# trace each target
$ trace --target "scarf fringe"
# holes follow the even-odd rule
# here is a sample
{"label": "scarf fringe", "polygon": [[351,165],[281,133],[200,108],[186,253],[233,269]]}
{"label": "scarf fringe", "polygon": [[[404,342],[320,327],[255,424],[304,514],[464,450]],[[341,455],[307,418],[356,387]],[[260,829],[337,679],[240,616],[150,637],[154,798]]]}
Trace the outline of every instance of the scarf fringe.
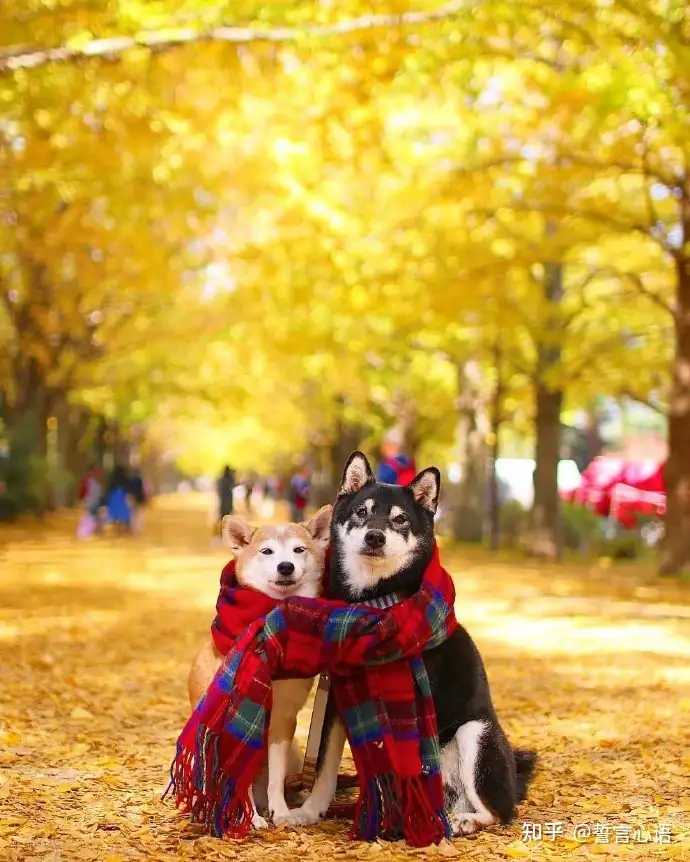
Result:
{"label": "scarf fringe", "polygon": [[[450,837],[450,825],[444,809],[440,776],[413,776],[400,779],[393,773],[387,773],[368,780],[355,807],[353,827],[351,837],[371,841],[377,838],[393,841],[404,839],[411,846],[423,847],[439,843],[443,838]],[[439,800],[439,807],[435,810],[430,801],[435,798]]]}
{"label": "scarf fringe", "polygon": [[[424,775],[403,779],[402,805],[405,828],[405,838],[408,844],[420,847],[438,843],[445,838],[451,838],[451,827],[445,809],[440,775],[428,776]],[[432,799],[437,807],[433,808]]]}
{"label": "scarf fringe", "polygon": [[163,798],[173,791],[176,806],[191,816],[192,822],[202,825],[208,833],[217,837],[246,838],[252,827],[253,807],[249,798],[249,789],[254,777],[253,763],[236,779],[231,778],[218,762],[218,749],[219,735],[211,732],[206,727],[200,727],[197,736],[197,751],[191,751],[179,746],[176,756],[171,766],[171,779]]}

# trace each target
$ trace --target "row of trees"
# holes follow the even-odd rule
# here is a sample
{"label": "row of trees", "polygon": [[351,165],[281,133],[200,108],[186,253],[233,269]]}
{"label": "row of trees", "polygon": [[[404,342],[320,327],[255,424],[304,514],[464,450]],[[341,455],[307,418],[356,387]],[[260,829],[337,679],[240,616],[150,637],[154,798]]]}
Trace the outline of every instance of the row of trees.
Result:
{"label": "row of trees", "polygon": [[154,444],[168,446],[188,469],[210,468],[226,458],[258,468],[309,445],[334,473],[351,443],[374,438],[393,420],[403,420],[411,447],[434,459],[452,452],[465,468],[461,506],[472,507],[489,452],[504,433],[532,434],[537,454],[533,527],[554,549],[558,523],[556,475],[562,414],[603,394],[632,397],[667,412],[669,433],[667,542],[661,567],[674,572],[690,564],[690,18],[682,0],[586,0],[513,4],[489,0],[466,4],[385,0],[373,15],[365,4],[223,2],[52,4],[31,0],[21,14],[0,11],[0,156],[2,167],[0,198],[0,385],[7,428],[31,413],[42,430],[61,411],[84,410],[123,425],[146,422]]}

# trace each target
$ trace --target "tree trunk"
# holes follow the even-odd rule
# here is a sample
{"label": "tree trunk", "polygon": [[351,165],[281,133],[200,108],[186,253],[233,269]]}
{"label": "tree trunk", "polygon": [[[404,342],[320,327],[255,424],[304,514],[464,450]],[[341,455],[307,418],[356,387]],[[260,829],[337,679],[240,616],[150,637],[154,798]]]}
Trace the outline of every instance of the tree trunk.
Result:
{"label": "tree trunk", "polygon": [[97,425],[94,434],[94,440],[92,446],[94,453],[94,458],[97,464],[105,469],[111,469],[113,465],[107,464],[108,444],[108,437],[109,431],[107,421],[102,417],[98,417],[96,421]]}
{"label": "tree trunk", "polygon": [[14,441],[14,449],[18,457],[26,461],[27,471],[25,480],[30,486],[31,510],[40,517],[50,506],[51,498],[51,479],[48,466],[48,424],[54,394],[46,385],[42,369],[35,360],[31,359],[21,368],[21,378],[17,387],[16,399],[8,404],[5,412],[9,435]]}
{"label": "tree trunk", "polygon": [[116,420],[112,426],[112,436],[111,440],[112,454],[114,465],[121,465],[128,468],[130,461],[130,455],[131,443],[129,433],[123,429],[120,422]]}
{"label": "tree trunk", "polygon": [[393,417],[397,426],[402,432],[403,440],[402,453],[416,463],[420,446],[422,442],[422,435],[420,431],[419,415],[416,403],[411,399],[401,396],[393,412]]}
{"label": "tree trunk", "polygon": [[489,427],[486,406],[481,389],[481,370],[476,362],[470,361],[458,367],[458,407],[459,417],[457,435],[458,458],[462,472],[461,480],[453,499],[453,534],[457,541],[481,543],[483,537],[486,503],[486,438]]}
{"label": "tree trunk", "polygon": [[585,430],[586,446],[586,460],[584,465],[581,469],[581,472],[593,460],[600,455],[603,449],[603,441],[600,428],[600,419],[595,407],[588,411],[587,425]]}
{"label": "tree trunk", "polygon": [[323,450],[323,457],[319,459],[320,467],[320,480],[318,484],[313,490],[313,505],[321,505],[335,501],[343,469],[348,457],[353,451],[361,447],[361,441],[364,435],[364,431],[361,427],[350,424],[343,417],[345,403],[343,398],[337,400],[336,420],[330,442]]}
{"label": "tree trunk", "polygon": [[563,390],[552,391],[542,384],[538,384],[536,395],[536,410],[535,427],[536,435],[534,483],[534,499],[531,517],[530,533],[527,547],[531,554],[552,559],[559,559],[561,551],[560,532],[560,502],[557,479],[558,465],[560,458],[561,424],[560,419],[563,401]]}
{"label": "tree trunk", "polygon": [[403,454],[417,463],[419,450],[422,440],[418,419],[415,415],[412,420],[407,422],[404,427],[404,433]]}
{"label": "tree trunk", "polygon": [[161,487],[161,478],[163,467],[163,462],[162,458],[158,452],[149,450],[142,462],[142,473],[148,482],[151,495],[155,496],[160,493]]}
{"label": "tree trunk", "polygon": [[494,360],[497,377],[493,397],[491,415],[491,443],[490,447],[489,488],[488,518],[489,528],[489,547],[491,551],[498,552],[500,545],[500,510],[501,506],[499,482],[497,472],[497,463],[500,453],[499,435],[502,418],[503,390],[502,361],[502,352],[500,342],[496,341],[494,348]]}
{"label": "tree trunk", "polygon": [[12,463],[11,477],[8,481],[9,494],[15,499],[15,514],[29,510],[39,517],[45,512],[50,503],[50,480],[47,457],[48,447],[48,437],[47,418],[49,414],[49,404],[45,389],[40,380],[33,381],[22,392],[22,400],[7,405],[3,411],[7,438],[9,442],[9,458]]}
{"label": "tree trunk", "polygon": [[[537,379],[535,397],[535,443],[534,498],[529,530],[525,545],[527,552],[532,555],[554,560],[561,559],[560,500],[558,490],[558,466],[560,458],[561,436],[561,415],[564,397],[563,390],[548,384],[548,373],[560,363],[561,349],[558,340],[558,315],[554,313],[551,321],[547,323],[547,340],[537,345],[538,355]],[[556,311],[563,298],[563,267],[559,264],[546,264],[544,282],[544,296]]]}
{"label": "tree trunk", "polygon": [[[675,350],[669,408],[668,431],[668,458],[665,468],[667,503],[665,522],[665,533],[660,570],[661,574],[672,574],[690,571],[690,256],[679,252],[677,260],[677,296],[675,322]],[[685,231],[685,250],[690,240],[690,196],[686,192],[684,225]]]}
{"label": "tree trunk", "polygon": [[68,484],[66,498],[66,505],[73,506],[77,501],[77,493],[80,479],[84,476],[92,461],[92,457],[88,447],[88,433],[91,420],[91,416],[85,408],[77,407],[70,407],[67,414],[66,422],[63,428],[62,448],[63,454],[63,465],[67,475]]}

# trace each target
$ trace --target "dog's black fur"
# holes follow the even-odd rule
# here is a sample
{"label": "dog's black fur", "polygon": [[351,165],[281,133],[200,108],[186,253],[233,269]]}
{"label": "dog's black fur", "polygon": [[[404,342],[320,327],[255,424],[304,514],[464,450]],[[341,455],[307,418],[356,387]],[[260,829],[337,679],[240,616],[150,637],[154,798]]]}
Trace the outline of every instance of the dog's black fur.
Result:
{"label": "dog's black fur", "polygon": [[[330,597],[358,603],[397,593],[407,596],[418,590],[434,548],[434,518],[440,486],[440,475],[434,467],[422,472],[405,488],[376,482],[366,459],[360,452],[351,454],[344,471],[340,494],[334,509],[331,531],[332,548],[330,576]],[[426,652],[424,658],[435,706],[441,747],[460,744],[456,740],[457,730],[470,721],[483,721],[488,729],[481,735],[474,772],[475,789],[485,806],[505,824],[514,818],[516,804],[524,798],[536,761],[535,752],[512,750],[501,727],[492,703],[487,676],[478,650],[467,631],[460,625],[458,630],[441,645]],[[387,531],[403,531],[414,547],[400,570],[365,590],[353,589],[347,568],[347,555],[343,549],[344,537],[354,528]],[[354,458],[366,467],[366,477],[360,488],[349,494],[346,478]],[[463,791],[444,775],[447,808],[450,812]],[[392,506],[402,510],[408,519],[403,525],[393,525],[389,517]],[[421,505],[415,492],[422,478],[427,485],[427,494]],[[327,725],[334,720],[334,710],[328,709]],[[365,501],[369,501],[370,510],[362,521]],[[428,494],[428,487],[437,488],[435,493]],[[325,727],[323,738],[327,737],[330,728]],[[458,827],[457,832],[474,831]]]}

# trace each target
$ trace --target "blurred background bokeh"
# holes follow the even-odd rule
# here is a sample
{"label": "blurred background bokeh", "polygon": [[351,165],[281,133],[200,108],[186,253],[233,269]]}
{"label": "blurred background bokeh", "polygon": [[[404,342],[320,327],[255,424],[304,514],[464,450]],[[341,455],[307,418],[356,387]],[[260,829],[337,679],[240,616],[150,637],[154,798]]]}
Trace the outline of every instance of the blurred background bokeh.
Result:
{"label": "blurred background bokeh", "polygon": [[460,541],[517,546],[552,559],[566,552],[636,555],[661,542],[660,570],[674,573],[690,566],[690,13],[684,0],[549,0],[440,2],[436,0],[301,0],[274,3],[202,0],[26,0],[0,8],[0,518],[66,506],[89,495],[84,478],[94,466],[108,475],[118,463],[143,476],[148,494],[214,483],[227,463],[233,487],[269,518],[276,499],[293,500],[295,476],[309,482],[309,505],[332,499],[344,458],[361,446],[382,464],[401,453],[419,467],[437,463],[446,479],[439,529]]}

